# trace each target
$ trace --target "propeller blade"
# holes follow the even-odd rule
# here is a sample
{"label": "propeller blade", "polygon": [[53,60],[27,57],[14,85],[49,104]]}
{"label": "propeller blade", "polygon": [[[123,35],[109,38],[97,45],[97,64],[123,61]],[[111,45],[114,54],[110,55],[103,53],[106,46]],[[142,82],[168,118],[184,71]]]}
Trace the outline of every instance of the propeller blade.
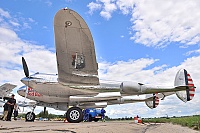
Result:
{"label": "propeller blade", "polygon": [[23,56],[22,59],[22,63],[24,71],[26,77],[29,77],[29,72],[27,64]]}

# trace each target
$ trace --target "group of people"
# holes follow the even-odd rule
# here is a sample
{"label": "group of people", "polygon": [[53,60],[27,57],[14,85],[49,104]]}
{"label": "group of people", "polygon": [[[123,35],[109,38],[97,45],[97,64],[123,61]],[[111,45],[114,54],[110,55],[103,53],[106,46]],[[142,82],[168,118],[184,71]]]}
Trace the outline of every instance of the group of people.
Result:
{"label": "group of people", "polygon": [[4,110],[2,118],[3,121],[11,121],[12,113],[13,115],[13,109],[14,111],[14,118],[16,121],[18,114],[18,110],[19,108],[17,104],[16,103],[16,99],[13,97],[16,95],[12,94],[11,99],[10,97],[6,103],[5,103],[3,107],[4,107]]}

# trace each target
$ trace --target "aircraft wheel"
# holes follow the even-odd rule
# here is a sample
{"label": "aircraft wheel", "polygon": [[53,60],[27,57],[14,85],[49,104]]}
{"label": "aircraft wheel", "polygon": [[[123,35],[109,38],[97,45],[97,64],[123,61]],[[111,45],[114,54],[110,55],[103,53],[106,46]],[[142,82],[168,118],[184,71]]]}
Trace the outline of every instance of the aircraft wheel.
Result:
{"label": "aircraft wheel", "polygon": [[32,123],[35,119],[35,113],[31,112],[29,112],[25,115],[25,119],[27,122],[31,122],[32,120]]}
{"label": "aircraft wheel", "polygon": [[98,118],[95,118],[94,121],[97,122],[101,119]]}
{"label": "aircraft wheel", "polygon": [[93,120],[93,119],[91,115],[89,115],[88,120],[88,122],[92,122]]}
{"label": "aircraft wheel", "polygon": [[67,111],[66,116],[68,122],[73,123],[78,123],[82,121],[83,121],[83,114],[81,109],[77,107],[71,107],[73,108],[69,108]]}

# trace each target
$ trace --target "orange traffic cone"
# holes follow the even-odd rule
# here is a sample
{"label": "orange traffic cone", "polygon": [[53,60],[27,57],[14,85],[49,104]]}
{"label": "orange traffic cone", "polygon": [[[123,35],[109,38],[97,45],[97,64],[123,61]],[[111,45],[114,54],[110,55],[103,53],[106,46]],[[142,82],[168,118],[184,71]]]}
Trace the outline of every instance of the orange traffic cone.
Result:
{"label": "orange traffic cone", "polygon": [[64,123],[68,123],[67,119],[65,117],[64,122]]}

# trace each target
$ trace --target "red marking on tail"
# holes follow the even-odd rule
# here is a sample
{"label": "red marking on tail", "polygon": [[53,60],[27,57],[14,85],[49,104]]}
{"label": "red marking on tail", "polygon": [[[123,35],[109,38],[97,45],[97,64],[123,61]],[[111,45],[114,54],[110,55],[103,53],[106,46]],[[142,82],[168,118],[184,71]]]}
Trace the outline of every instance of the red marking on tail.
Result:
{"label": "red marking on tail", "polygon": [[159,104],[159,102],[158,93],[155,93],[156,96],[155,101],[155,106],[156,108]]}
{"label": "red marking on tail", "polygon": [[188,85],[190,88],[189,87],[189,92],[190,100],[192,100],[194,96],[195,90],[193,81],[190,75],[191,74],[187,74],[188,80]]}

